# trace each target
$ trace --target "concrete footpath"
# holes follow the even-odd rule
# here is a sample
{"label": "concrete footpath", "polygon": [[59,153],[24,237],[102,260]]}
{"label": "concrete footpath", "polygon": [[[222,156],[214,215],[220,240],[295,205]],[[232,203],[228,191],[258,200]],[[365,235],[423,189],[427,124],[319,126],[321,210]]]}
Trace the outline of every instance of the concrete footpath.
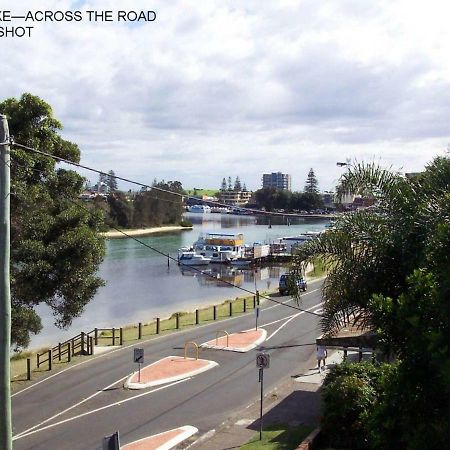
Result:
{"label": "concrete footpath", "polygon": [[[289,375],[275,389],[265,393],[263,409],[263,426],[279,424],[287,424],[292,427],[304,424],[314,427],[318,427],[320,420],[320,389],[327,372],[334,366],[341,363],[343,359],[343,353],[338,351],[331,354],[327,361],[326,369],[319,373],[315,356],[308,360],[310,369],[305,373]],[[247,442],[259,432],[259,413],[260,403],[258,398],[253,403],[226,422],[217,430],[212,430],[198,439],[192,444],[186,448],[194,450],[226,450],[237,449]]]}

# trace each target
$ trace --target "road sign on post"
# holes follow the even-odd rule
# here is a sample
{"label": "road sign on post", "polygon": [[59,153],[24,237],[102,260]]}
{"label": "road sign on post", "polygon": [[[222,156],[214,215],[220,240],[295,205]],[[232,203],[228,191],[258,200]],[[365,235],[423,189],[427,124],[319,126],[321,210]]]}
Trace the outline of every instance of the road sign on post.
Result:
{"label": "road sign on post", "polygon": [[259,369],[259,381],[261,385],[260,394],[260,440],[262,440],[262,436],[263,418],[262,420],[263,412],[263,381],[264,369],[269,368],[270,366],[270,355],[263,352],[257,354],[256,359],[256,365]]}
{"label": "road sign on post", "polygon": [[141,364],[145,363],[144,362],[144,349],[142,348],[134,348],[134,362],[139,364],[138,372],[138,382],[140,382],[141,378],[140,374],[141,370]]}
{"label": "road sign on post", "polygon": [[256,357],[256,364],[259,369],[263,369],[271,367],[270,366],[270,355],[266,353],[258,353]]}
{"label": "road sign on post", "polygon": [[114,435],[107,436],[103,438],[103,450],[120,450],[120,444],[119,433],[118,431],[113,434]]}

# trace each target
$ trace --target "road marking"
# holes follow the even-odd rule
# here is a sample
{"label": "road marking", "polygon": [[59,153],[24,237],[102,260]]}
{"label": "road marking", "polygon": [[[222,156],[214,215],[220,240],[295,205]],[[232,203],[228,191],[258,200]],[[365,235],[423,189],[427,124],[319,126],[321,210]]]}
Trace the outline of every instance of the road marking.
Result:
{"label": "road marking", "polygon": [[[314,308],[317,308],[318,305],[315,305],[315,306],[295,314],[284,319],[282,320],[287,320],[283,324],[274,331],[265,341],[266,342],[268,341],[274,336],[291,321],[297,317],[305,313]],[[270,324],[266,324],[262,326],[266,326]],[[322,304],[323,302],[319,303]],[[272,324],[274,323],[273,321]]]}
{"label": "road marking", "polygon": [[126,379],[130,375],[127,375],[112,383],[101,390],[96,392],[88,397],[58,413],[50,417],[28,429],[21,432],[16,435],[18,437],[24,434],[26,434],[52,420],[77,407],[100,394],[100,393],[104,392],[116,384]]}
{"label": "road marking", "polygon": [[323,308],[320,308],[314,311],[312,311],[316,314],[321,314],[323,312]]}
{"label": "road marking", "polygon": [[[263,309],[262,311],[266,311],[272,309],[276,307],[282,306],[287,303],[291,302],[291,301],[295,299],[291,298],[285,301],[269,307]],[[309,291],[303,294],[301,294],[301,296],[305,296],[311,294],[320,290],[320,288],[318,288],[311,291]],[[270,296],[271,295],[267,296],[270,297]]]}
{"label": "road marking", "polygon": [[69,422],[95,413],[111,407],[118,406],[141,397],[148,395],[186,381],[190,380],[190,378],[180,380],[170,384],[154,389],[154,390],[137,395],[130,398],[115,402],[110,404],[81,414],[77,416],[72,417],[38,429],[25,434],[18,435],[13,437],[13,441],[21,439],[42,431],[64,424]]}
{"label": "road marking", "polygon": [[[29,386],[11,395],[11,398],[21,394],[41,384],[72,369],[110,355],[130,348],[136,346],[136,341],[127,345],[111,351],[95,356],[94,357],[68,367],[41,380],[36,382]],[[170,334],[139,341],[140,345],[159,340],[172,336],[174,335]],[[261,309],[262,312],[276,307],[283,306],[283,304],[294,300],[291,298],[285,302]],[[241,315],[220,320],[221,323],[245,317],[245,315]],[[198,329],[204,328],[215,325],[219,322],[214,322],[206,324],[200,325],[199,324]],[[188,333],[193,331],[192,328],[175,332],[179,335]],[[316,280],[309,282],[310,284],[314,284],[323,280],[325,276]],[[302,295],[308,295],[320,290],[320,288],[307,292]],[[248,312],[247,316],[253,312]]]}

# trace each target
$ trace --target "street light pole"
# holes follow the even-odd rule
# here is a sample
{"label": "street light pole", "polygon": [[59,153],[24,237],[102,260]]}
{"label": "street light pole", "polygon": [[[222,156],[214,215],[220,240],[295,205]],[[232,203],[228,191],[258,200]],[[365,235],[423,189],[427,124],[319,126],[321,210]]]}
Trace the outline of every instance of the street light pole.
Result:
{"label": "street light pole", "polygon": [[0,448],[4,450],[12,450],[11,400],[10,393],[10,358],[11,336],[11,313],[10,290],[10,164],[9,130],[6,116],[1,114],[0,117],[0,266],[2,270],[2,275],[0,283]]}

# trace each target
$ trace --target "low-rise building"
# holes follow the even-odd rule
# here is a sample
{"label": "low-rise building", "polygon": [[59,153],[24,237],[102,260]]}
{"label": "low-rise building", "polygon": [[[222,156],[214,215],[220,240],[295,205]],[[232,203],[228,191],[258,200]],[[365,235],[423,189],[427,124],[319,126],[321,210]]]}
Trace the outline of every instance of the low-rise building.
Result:
{"label": "low-rise building", "polygon": [[243,206],[247,204],[252,196],[252,192],[246,191],[224,190],[219,191],[219,202],[232,206]]}

